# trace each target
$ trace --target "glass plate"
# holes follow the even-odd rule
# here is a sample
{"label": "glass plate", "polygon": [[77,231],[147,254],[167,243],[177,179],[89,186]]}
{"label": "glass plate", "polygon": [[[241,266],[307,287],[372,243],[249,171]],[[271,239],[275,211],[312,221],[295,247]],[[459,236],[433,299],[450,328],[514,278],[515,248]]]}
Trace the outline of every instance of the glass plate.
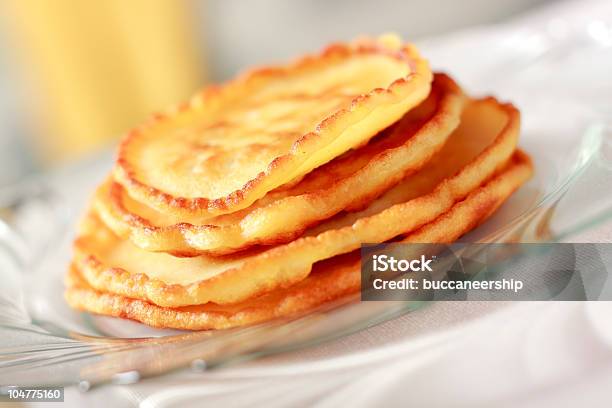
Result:
{"label": "glass plate", "polygon": [[[66,171],[62,174],[26,183],[11,191],[0,191],[5,222],[0,223],[0,263],[3,279],[0,297],[0,384],[64,385],[77,383],[83,390],[105,382],[125,384],[187,366],[197,370],[211,369],[228,363],[312,345],[352,333],[423,307],[428,302],[358,302],[358,294],[327,305],[308,315],[278,320],[245,328],[205,332],[184,332],[173,330],[158,330],[130,321],[75,312],[63,301],[63,276],[68,260],[75,216],[85,203],[84,191],[88,191],[110,166],[109,156]],[[423,45],[424,53],[454,74],[469,91],[488,92],[494,90],[519,106],[523,113],[522,147],[533,156],[536,172],[534,179],[524,186],[487,222],[461,240],[502,242],[510,238],[525,241],[566,240],[578,232],[600,225],[612,217],[612,196],[607,193],[612,183],[612,129],[607,121],[612,104],[600,96],[612,94],[600,87],[611,86],[599,64],[611,65],[610,46],[587,25],[562,37],[547,29],[529,31],[498,28],[492,31],[470,31],[445,39],[443,43],[431,42]],[[491,56],[485,65],[477,65],[464,56],[476,46]],[[574,79],[587,77],[589,85],[576,84]]]}

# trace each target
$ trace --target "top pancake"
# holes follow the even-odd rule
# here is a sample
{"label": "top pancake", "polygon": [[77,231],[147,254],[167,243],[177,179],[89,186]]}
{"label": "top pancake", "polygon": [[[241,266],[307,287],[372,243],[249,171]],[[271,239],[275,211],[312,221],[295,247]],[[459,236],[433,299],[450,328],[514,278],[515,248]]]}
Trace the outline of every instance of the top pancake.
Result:
{"label": "top pancake", "polygon": [[119,146],[117,164],[113,172],[115,180],[123,186],[131,197],[153,208],[179,216],[212,216],[234,212],[247,207],[273,189],[299,179],[312,170],[353,148],[363,144],[380,131],[398,120],[404,113],[424,100],[429,93],[432,76],[427,64],[411,45],[400,45],[399,39],[387,38],[332,45],[319,54],[305,57],[289,65],[259,69],[249,72],[222,86],[209,88],[173,113],[157,116],[150,122],[130,132]]}
{"label": "top pancake", "polygon": [[309,173],[297,184],[279,187],[243,210],[203,220],[198,217],[175,217],[171,214],[157,211],[131,198],[119,183],[108,180],[99,187],[93,204],[94,210],[116,234],[149,251],[163,251],[182,256],[191,256],[203,253],[219,255],[232,253],[257,244],[270,244],[286,242],[298,236],[308,227],[341,211],[359,209],[401,180],[408,173],[418,170],[441,148],[458,124],[465,98],[457,84],[444,74],[436,74],[429,97],[417,107],[409,111],[397,122],[379,134],[365,146],[352,150]]}

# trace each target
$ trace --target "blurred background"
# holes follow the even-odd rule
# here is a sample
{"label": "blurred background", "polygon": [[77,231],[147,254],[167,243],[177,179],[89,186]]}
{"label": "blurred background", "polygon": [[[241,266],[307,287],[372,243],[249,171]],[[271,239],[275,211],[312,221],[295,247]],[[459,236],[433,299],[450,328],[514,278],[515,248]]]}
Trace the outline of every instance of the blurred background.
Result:
{"label": "blurred background", "polygon": [[4,0],[0,8],[0,187],[15,183],[35,173],[47,171],[109,149],[124,132],[144,119],[152,112],[180,102],[208,83],[226,80],[250,65],[284,61],[305,52],[314,51],[333,40],[348,40],[360,34],[377,34],[393,31],[412,41],[471,26],[498,22],[541,5],[547,0],[451,0],[429,1],[363,0],[309,1],[261,0],[242,1],[234,0],[114,0],[94,1],[72,0]]}

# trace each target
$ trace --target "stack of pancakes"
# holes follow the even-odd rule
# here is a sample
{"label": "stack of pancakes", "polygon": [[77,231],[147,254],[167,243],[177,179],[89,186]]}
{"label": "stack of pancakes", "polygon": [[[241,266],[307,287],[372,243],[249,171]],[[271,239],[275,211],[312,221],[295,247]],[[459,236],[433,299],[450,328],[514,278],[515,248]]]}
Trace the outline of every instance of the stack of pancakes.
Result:
{"label": "stack of pancakes", "polygon": [[360,244],[396,241],[427,243],[452,242],[484,221],[533,173],[529,156],[517,149],[520,115],[516,108],[492,98],[470,99],[448,75],[433,74],[415,47],[391,36],[331,45],[317,55],[308,55],[290,64],[252,70],[221,86],[208,88],[177,109],[156,116],[127,135],[118,148],[117,159],[110,176],[99,186],[80,226],[67,279],[66,299],[72,307],[96,313],[133,319],[152,326],[185,329],[222,329],[305,312],[360,290]]}

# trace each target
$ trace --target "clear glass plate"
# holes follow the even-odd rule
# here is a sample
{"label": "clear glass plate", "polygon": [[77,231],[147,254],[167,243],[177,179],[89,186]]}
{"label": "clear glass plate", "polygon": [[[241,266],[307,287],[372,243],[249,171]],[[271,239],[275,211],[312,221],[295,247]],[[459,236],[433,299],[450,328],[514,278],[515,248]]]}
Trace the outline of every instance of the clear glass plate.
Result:
{"label": "clear glass plate", "polygon": [[[63,277],[70,253],[70,241],[75,214],[84,206],[85,194],[111,164],[110,158],[106,157],[82,165],[63,174],[21,185],[14,191],[1,191],[4,222],[0,224],[0,264],[3,280],[0,297],[0,384],[79,384],[82,389],[106,382],[127,383],[187,366],[197,370],[209,369],[232,362],[308,346],[355,332],[423,307],[427,302],[360,302],[353,296],[325,306],[313,313],[245,328],[210,332],[184,332],[172,330],[158,330],[130,321],[75,312],[63,300]],[[450,70],[468,89],[483,92],[494,90],[505,98],[516,102],[523,112],[523,129],[520,145],[535,159],[536,177],[523,187],[487,222],[461,240],[503,242],[510,237],[524,241],[544,241],[567,240],[579,231],[599,226],[612,217],[612,129],[608,121],[612,101],[602,99],[598,83],[609,87],[608,74],[584,64],[585,60],[612,65],[609,46],[591,34],[587,25],[582,30],[562,38],[546,29],[534,31],[496,29],[492,32],[469,32],[454,37],[456,44],[426,44],[424,53],[454,68]],[[474,47],[476,43],[489,52],[491,62],[482,66],[463,58],[460,63],[452,57]],[[576,78],[589,78],[589,87],[574,83]],[[524,47],[528,43],[532,44],[538,38],[540,48]]]}

